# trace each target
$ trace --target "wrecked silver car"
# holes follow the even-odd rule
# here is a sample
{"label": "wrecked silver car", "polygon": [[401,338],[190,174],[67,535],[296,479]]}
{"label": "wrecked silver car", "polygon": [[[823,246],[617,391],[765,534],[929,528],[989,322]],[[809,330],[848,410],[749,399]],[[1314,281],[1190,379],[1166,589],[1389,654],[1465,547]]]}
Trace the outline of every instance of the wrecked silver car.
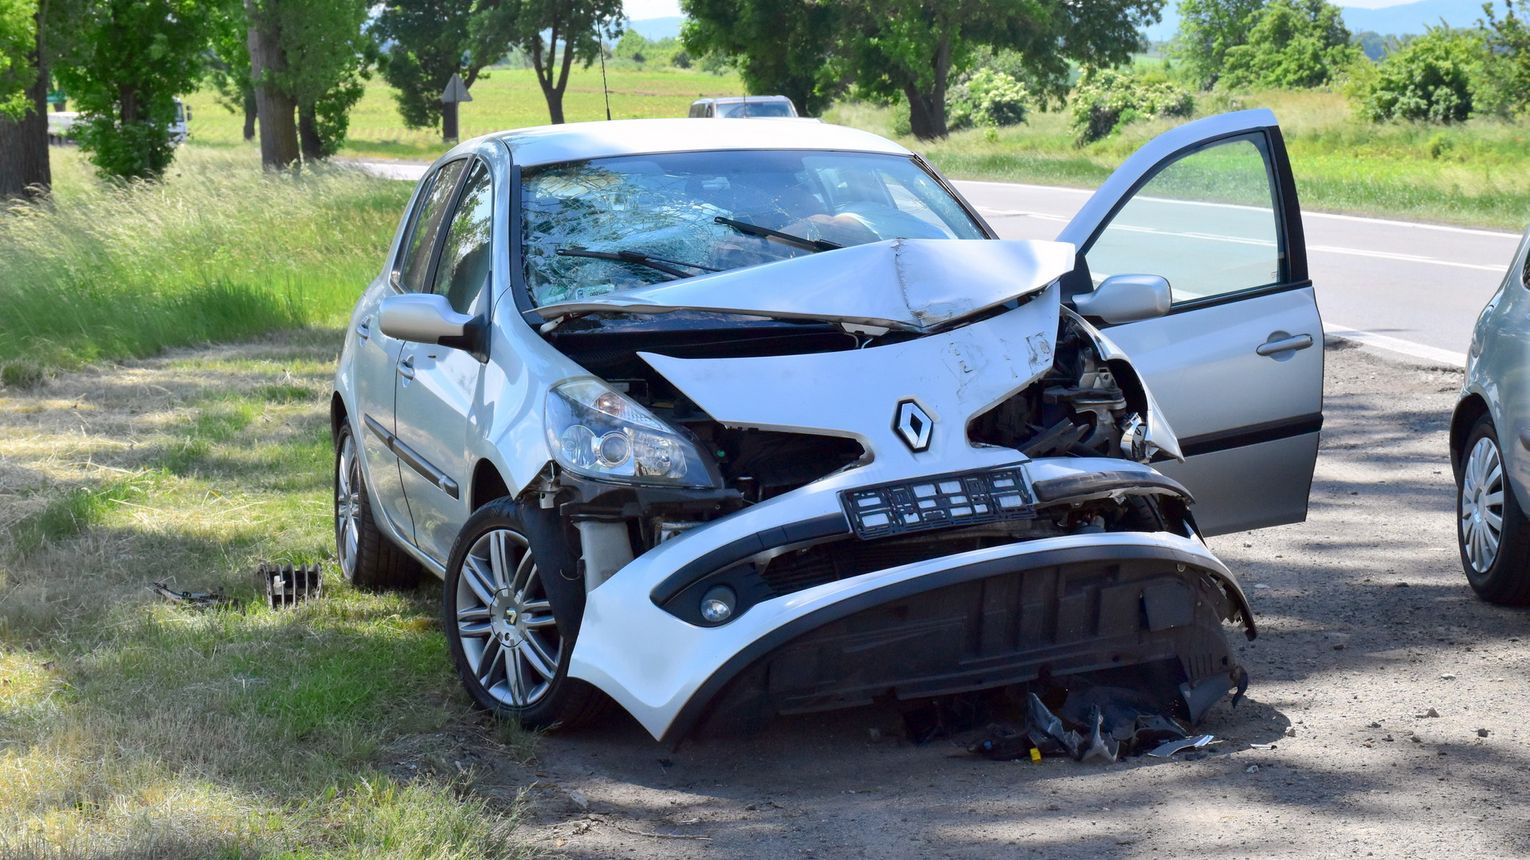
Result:
{"label": "wrecked silver car", "polygon": [[1255,110],[1196,121],[1155,139],[1112,176],[1054,241],[1003,241],[937,172],[900,146],[864,132],[813,122],[622,121],[508,132],[461,144],[421,180],[382,273],[357,305],[335,382],[336,532],[341,568],[359,585],[407,584],[422,568],[444,577],[443,622],[461,680],[476,704],[532,725],[574,725],[611,698],[658,738],[677,742],[704,722],[748,726],[772,715],[940,696],[1123,669],[1137,670],[1172,713],[1192,723],[1246,678],[1229,648],[1225,625],[1254,637],[1253,612],[1235,577],[1208,549],[1201,536],[1304,519],[1322,412],[1320,329],[1286,152],[1272,114]]}

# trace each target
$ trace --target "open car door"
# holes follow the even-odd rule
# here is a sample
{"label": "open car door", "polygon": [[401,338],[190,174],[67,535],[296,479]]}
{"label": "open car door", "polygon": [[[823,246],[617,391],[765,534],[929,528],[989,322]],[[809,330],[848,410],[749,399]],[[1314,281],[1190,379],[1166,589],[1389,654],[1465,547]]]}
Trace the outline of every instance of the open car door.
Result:
{"label": "open car door", "polygon": [[1161,471],[1182,481],[1196,497],[1195,515],[1203,533],[1215,534],[1305,520],[1322,419],[1323,343],[1321,323],[1309,275],[1297,197],[1281,133],[1271,111],[1250,110],[1205,118],[1166,132],[1137,151],[1099,189],[1057,237],[1080,248],[1076,269],[1064,281],[1065,300],[1094,291],[1110,275],[1154,274],[1169,281],[1171,301],[1166,314],[1118,324],[1091,318],[1129,357],[1178,436],[1186,462],[1160,464]]}

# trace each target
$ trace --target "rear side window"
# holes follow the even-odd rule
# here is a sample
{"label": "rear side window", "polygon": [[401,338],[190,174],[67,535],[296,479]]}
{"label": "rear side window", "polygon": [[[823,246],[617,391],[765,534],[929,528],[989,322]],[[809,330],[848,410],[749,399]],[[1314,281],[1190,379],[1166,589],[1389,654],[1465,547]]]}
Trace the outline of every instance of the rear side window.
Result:
{"label": "rear side window", "polygon": [[465,162],[459,160],[447,164],[439,170],[418,202],[405,238],[395,274],[395,284],[406,292],[419,292],[424,288],[432,251],[445,213]]}
{"label": "rear side window", "polygon": [[447,231],[437,268],[433,292],[445,296],[458,313],[469,314],[489,277],[491,263],[493,198],[491,177],[483,163],[475,161]]}

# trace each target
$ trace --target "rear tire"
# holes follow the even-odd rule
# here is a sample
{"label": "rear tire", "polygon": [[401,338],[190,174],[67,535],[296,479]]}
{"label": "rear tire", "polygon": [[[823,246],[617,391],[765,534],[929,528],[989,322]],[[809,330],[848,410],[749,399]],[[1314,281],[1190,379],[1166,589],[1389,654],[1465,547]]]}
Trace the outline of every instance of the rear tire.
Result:
{"label": "rear tire", "polygon": [[531,508],[504,497],[482,507],[467,520],[453,548],[443,585],[442,624],[459,678],[475,705],[530,729],[570,728],[589,722],[602,710],[606,699],[596,688],[567,674],[583,611],[585,593],[555,512]]}
{"label": "rear tire", "polygon": [[1458,544],[1463,569],[1471,586],[1482,599],[1497,604],[1520,606],[1530,604],[1530,526],[1505,476],[1501,447],[1490,416],[1485,414],[1478,419],[1462,448],[1457,468],[1457,522]]}
{"label": "rear tire", "polygon": [[380,531],[374,519],[370,496],[361,468],[359,448],[348,422],[344,422],[336,436],[334,480],[334,517],[336,540],[336,556],[343,576],[355,586],[371,590],[412,588],[418,585],[422,573],[419,563],[394,544]]}

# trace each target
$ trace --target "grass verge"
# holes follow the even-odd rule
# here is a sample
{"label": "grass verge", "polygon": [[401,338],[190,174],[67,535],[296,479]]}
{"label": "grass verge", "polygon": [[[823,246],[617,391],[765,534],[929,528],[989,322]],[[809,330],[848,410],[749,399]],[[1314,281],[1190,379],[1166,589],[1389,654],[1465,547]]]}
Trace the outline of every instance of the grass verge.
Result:
{"label": "grass verge", "polygon": [[[328,567],[325,598],[278,612],[265,607],[252,574],[259,561],[317,563],[330,555],[330,451],[325,394],[339,332],[330,329],[285,334],[259,343],[167,356],[143,363],[58,373],[35,390],[0,394],[0,585],[0,857],[514,857],[528,852],[513,836],[523,808],[515,781],[495,775],[526,757],[525,738],[474,718],[454,682],[435,616],[439,591],[375,595],[351,589]],[[145,586],[163,578],[184,589],[221,590],[233,599],[225,610],[201,610],[160,602]]]}
{"label": "grass verge", "polygon": [[36,385],[45,367],[79,367],[94,360],[150,355],[167,346],[230,340],[283,328],[334,323],[344,318],[362,289],[377,274],[411,187],[343,169],[309,169],[298,175],[268,175],[247,154],[183,147],[164,183],[115,184],[95,180],[75,149],[52,150],[57,187],[53,201],[38,205],[11,204],[0,212],[0,378],[9,388]]}

